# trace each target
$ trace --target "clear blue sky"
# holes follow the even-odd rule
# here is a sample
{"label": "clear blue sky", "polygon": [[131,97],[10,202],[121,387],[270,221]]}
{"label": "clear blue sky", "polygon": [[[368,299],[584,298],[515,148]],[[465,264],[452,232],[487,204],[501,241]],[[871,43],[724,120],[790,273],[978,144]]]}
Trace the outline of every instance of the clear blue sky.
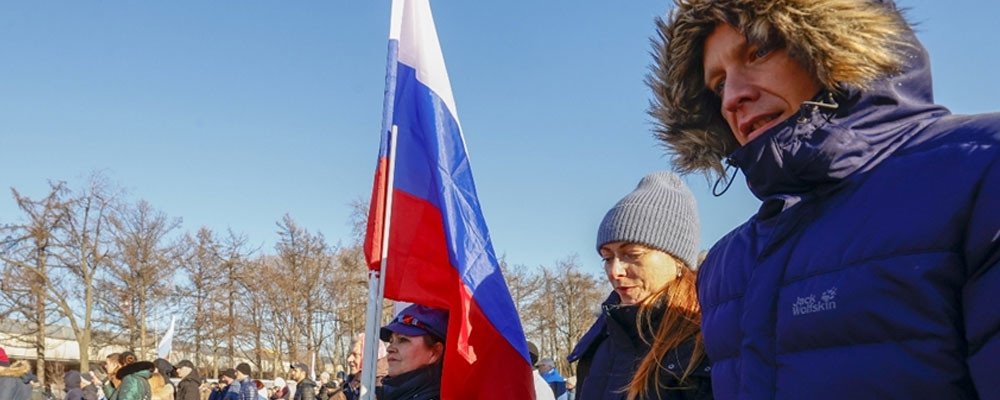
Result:
{"label": "clear blue sky", "polygon": [[[0,223],[19,215],[7,189],[12,186],[31,196],[44,195],[47,179],[66,180],[78,187],[92,170],[104,170],[135,199],[142,198],[172,216],[183,218],[183,230],[234,228],[270,252],[276,237],[275,224],[286,212],[310,230],[323,232],[330,241],[348,240],[349,201],[369,194],[378,146],[390,1],[100,1],[6,2],[0,18]],[[432,4],[485,215],[497,250],[514,263],[547,264],[576,252],[595,273],[601,268],[593,246],[596,227],[604,213],[646,173],[670,167],[652,136],[646,110],[650,93],[642,82],[650,62],[648,38],[653,34],[653,17],[666,13],[670,1],[557,1],[437,1]],[[998,3],[990,1],[901,0],[932,58],[936,99],[959,114],[1000,110],[1000,49],[994,41]],[[750,216],[758,206],[741,176],[725,196],[713,199],[710,185],[700,175],[688,179],[700,204],[703,249]]]}

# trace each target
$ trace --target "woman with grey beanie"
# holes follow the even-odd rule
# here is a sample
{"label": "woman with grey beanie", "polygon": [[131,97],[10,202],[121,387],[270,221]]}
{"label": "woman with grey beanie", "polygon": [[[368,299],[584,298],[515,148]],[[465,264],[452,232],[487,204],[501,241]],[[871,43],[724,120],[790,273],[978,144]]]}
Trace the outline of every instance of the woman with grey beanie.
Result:
{"label": "woman with grey beanie", "polygon": [[598,229],[596,246],[613,291],[603,305],[601,314],[570,355],[570,361],[577,361],[577,400],[662,399],[712,399],[710,369],[704,350],[700,328],[700,311],[696,295],[694,268],[698,261],[700,226],[694,196],[678,176],[669,172],[657,172],[644,177],[635,189],[608,211]]}

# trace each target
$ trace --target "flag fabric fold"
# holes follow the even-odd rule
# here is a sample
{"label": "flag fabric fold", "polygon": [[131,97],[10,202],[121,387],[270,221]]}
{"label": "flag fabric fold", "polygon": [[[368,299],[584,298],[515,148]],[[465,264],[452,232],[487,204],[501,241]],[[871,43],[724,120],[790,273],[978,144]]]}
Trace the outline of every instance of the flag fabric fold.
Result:
{"label": "flag fabric fold", "polygon": [[172,341],[174,333],[175,325],[175,316],[172,315],[170,325],[168,329],[159,343],[157,347],[157,351],[158,357],[164,359],[168,359],[169,355],[172,350]]}
{"label": "flag fabric fold", "polygon": [[[523,329],[499,266],[477,196],[464,139],[428,0],[396,0],[393,4],[382,136],[373,189],[365,248],[369,268],[377,271],[382,260],[382,246],[388,245],[385,279],[385,297],[450,310],[441,394],[443,399],[530,399],[534,397],[531,369]],[[394,183],[391,194],[387,187],[390,128],[397,126]],[[390,227],[389,244],[382,243],[382,228],[387,222]],[[391,220],[385,221],[386,199],[392,194]]]}

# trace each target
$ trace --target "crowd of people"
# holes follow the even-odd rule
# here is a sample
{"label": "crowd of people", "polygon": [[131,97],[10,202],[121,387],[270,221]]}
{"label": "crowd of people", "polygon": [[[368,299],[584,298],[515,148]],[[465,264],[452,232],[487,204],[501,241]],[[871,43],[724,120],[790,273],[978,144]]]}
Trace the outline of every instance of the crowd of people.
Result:
{"label": "crowd of people", "polygon": [[[669,171],[649,174],[607,212],[597,229],[596,244],[611,290],[596,321],[568,357],[577,364],[575,377],[563,378],[551,358],[539,358],[537,347],[529,343],[537,400],[584,400],[786,398],[1000,398],[1000,380],[991,379],[1000,368],[1000,314],[994,300],[1000,281],[1000,114],[957,116],[933,102],[928,56],[893,1],[887,0],[678,0],[667,18],[659,20],[651,84],[657,134],[671,154],[676,171],[717,174],[723,193],[740,169],[762,204],[756,215],[724,237],[700,261],[700,226],[695,198],[681,177]],[[291,387],[280,377],[266,388],[246,363],[222,372],[219,382],[206,389],[192,362],[140,361],[130,352],[108,356],[108,381],[74,371],[65,375],[66,399],[155,400],[357,400],[364,338],[357,337],[349,359],[349,374],[313,382],[306,364],[292,364]],[[378,400],[429,400],[439,398],[448,312],[413,304],[382,328],[375,393]],[[0,399],[39,399],[26,363],[0,359]],[[181,380],[175,389],[169,379],[174,372]]]}

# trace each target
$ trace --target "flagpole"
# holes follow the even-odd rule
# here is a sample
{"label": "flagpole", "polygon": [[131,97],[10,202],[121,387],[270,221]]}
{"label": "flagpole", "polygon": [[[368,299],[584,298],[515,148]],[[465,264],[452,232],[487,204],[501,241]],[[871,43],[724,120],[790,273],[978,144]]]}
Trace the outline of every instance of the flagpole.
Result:
{"label": "flagpole", "polygon": [[374,393],[371,389],[375,387],[379,342],[379,334],[384,294],[384,276],[388,260],[388,249],[391,219],[396,151],[397,126],[393,125],[390,132],[390,142],[385,211],[382,236],[380,267],[378,271],[369,270],[369,294],[368,298],[362,375],[360,392],[362,400],[369,400],[374,398]]}

